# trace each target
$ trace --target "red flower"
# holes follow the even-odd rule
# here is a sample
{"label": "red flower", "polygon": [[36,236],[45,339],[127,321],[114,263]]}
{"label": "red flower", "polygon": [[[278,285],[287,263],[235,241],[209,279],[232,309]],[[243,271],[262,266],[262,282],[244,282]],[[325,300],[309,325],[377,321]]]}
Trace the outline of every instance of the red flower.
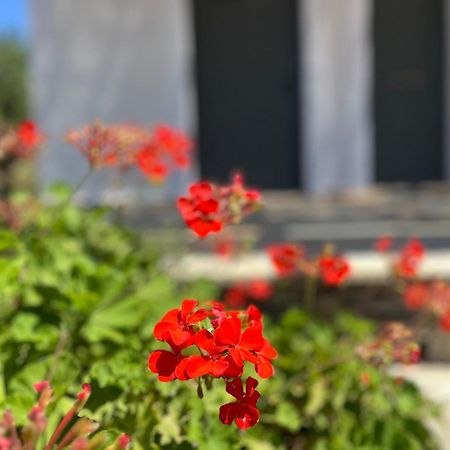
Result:
{"label": "red flower", "polygon": [[228,368],[229,363],[224,360],[224,355],[222,354],[225,349],[224,346],[217,345],[215,338],[208,330],[202,329],[194,336],[194,344],[201,350],[205,351],[208,355],[198,355],[190,356],[186,366],[186,370],[190,377],[195,378],[208,374],[215,377],[221,377]]}
{"label": "red flower", "polygon": [[413,239],[408,241],[404,247],[401,251],[398,259],[394,265],[394,268],[397,274],[401,277],[407,278],[416,277],[419,266],[423,259],[425,255],[425,249],[422,243],[419,240]]}
{"label": "red flower", "polygon": [[263,378],[268,378],[273,375],[274,370],[270,360],[277,357],[277,352],[263,336],[261,322],[252,324],[242,331],[242,323],[240,319],[236,317],[221,320],[219,327],[215,331],[215,341],[217,345],[227,347],[230,356],[238,367],[244,367],[244,361],[248,361],[255,365],[256,372]]}
{"label": "red flower", "polygon": [[247,286],[242,283],[237,283],[234,285],[225,292],[223,299],[226,304],[234,308],[238,307],[242,307],[246,303],[247,297]]}
{"label": "red flower", "polygon": [[348,277],[350,273],[350,266],[348,262],[341,256],[322,256],[319,261],[320,274],[324,283],[330,286],[337,286],[343,283]]}
{"label": "red flower", "polygon": [[304,255],[304,250],[300,247],[294,244],[281,244],[277,245],[272,245],[267,248],[267,252],[279,276],[289,276],[294,274],[297,272],[299,263]]}
{"label": "red flower", "polygon": [[257,279],[249,282],[247,288],[249,296],[255,300],[260,301],[265,301],[272,297],[273,293],[273,289],[272,284],[265,280],[261,279]]}
{"label": "red flower", "polygon": [[430,292],[429,288],[426,283],[419,282],[421,283],[413,283],[408,285],[404,290],[403,295],[404,301],[407,307],[411,309],[419,309],[425,306],[429,298]]}
{"label": "red flower", "polygon": [[376,251],[383,253],[386,252],[391,249],[391,248],[393,244],[393,238],[390,236],[385,235],[387,236],[382,236],[376,241],[374,246]]}
{"label": "red flower", "polygon": [[169,155],[172,159],[175,165],[180,168],[185,168],[189,167],[190,161],[190,152],[193,146],[192,142],[185,134],[166,125],[160,125],[154,129],[154,144],[160,149]]}
{"label": "red flower", "polygon": [[441,316],[439,321],[439,325],[442,330],[447,333],[450,333],[450,311],[448,311]]}
{"label": "red flower", "polygon": [[31,121],[25,121],[20,124],[17,129],[17,133],[19,140],[19,144],[24,147],[28,148],[32,148],[37,146],[41,144],[44,138],[44,137],[35,123]]}
{"label": "red flower", "polygon": [[12,129],[0,136],[0,157],[8,155],[11,155],[22,158],[31,158],[43,143],[46,138],[35,123],[31,121],[25,121],[18,125],[17,129]]}
{"label": "red flower", "polygon": [[177,202],[178,208],[187,226],[191,228],[199,237],[204,238],[210,233],[219,232],[222,228],[223,222],[219,214],[219,198],[217,198],[215,190],[212,184],[205,182],[200,182],[192,185],[189,189],[189,197],[180,197]]}
{"label": "red flower", "polygon": [[153,145],[148,145],[137,152],[136,158],[137,164],[140,170],[152,181],[156,183],[163,183],[167,176],[168,176],[169,170],[166,164],[161,161],[158,155],[157,150]]}
{"label": "red flower", "polygon": [[260,395],[256,390],[258,383],[254,378],[248,377],[246,384],[246,391],[244,394],[242,380],[239,378],[227,384],[226,391],[237,399],[235,402],[225,404],[220,407],[219,416],[223,424],[230,425],[235,421],[237,426],[241,429],[246,429],[256,424],[259,420],[259,412],[256,405]]}
{"label": "red flower", "polygon": [[248,191],[243,188],[241,178],[239,178],[240,182],[236,182],[230,186],[219,188],[212,184],[207,182],[199,182],[191,185],[189,189],[189,195],[184,197],[179,198],[177,202],[178,208],[187,226],[193,230],[199,237],[204,238],[209,234],[220,232],[225,224],[238,223],[246,215],[256,210],[260,204],[260,194],[255,191]]}
{"label": "red flower", "polygon": [[206,318],[208,314],[206,310],[201,308],[196,311],[194,311],[198,305],[198,301],[194,300],[184,300],[181,305],[181,309],[177,308],[173,309],[166,313],[162,319],[154,326],[154,335],[157,340],[168,342],[171,347],[175,349],[179,348],[183,348],[189,345],[195,332],[193,326]]}
{"label": "red flower", "polygon": [[[168,312],[155,327],[154,334],[157,339],[166,341],[172,347],[172,351],[156,350],[149,355],[148,366],[150,371],[158,375],[158,379],[163,382],[172,381],[176,379],[183,381],[191,379],[205,377],[205,382],[211,381],[212,377],[225,379],[227,383],[227,391],[236,398],[236,402],[223,405],[220,409],[220,418],[226,425],[235,421],[240,428],[248,428],[258,421],[259,413],[255,406],[259,396],[255,389],[258,383],[252,377],[247,380],[246,393],[244,393],[241,378],[246,360],[254,365],[256,371],[263,379],[273,375],[274,371],[271,360],[277,357],[277,352],[263,335],[262,315],[258,308],[251,306],[245,311],[226,311],[221,303],[212,302],[209,311],[201,309],[194,311],[198,304],[195,300],[185,300],[182,304],[181,309],[177,308]],[[201,328],[199,322],[208,317],[212,325],[211,329]],[[196,346],[200,354],[194,354],[191,348],[186,356],[182,352],[189,346]],[[198,396],[202,396],[201,390]]]}
{"label": "red flower", "polygon": [[88,160],[92,168],[97,169],[104,167],[118,167],[124,169],[128,168],[135,164],[136,160],[136,152],[145,145],[151,139],[151,135],[149,131],[142,127],[126,124],[121,124],[103,125],[99,122],[96,122],[92,125],[87,125],[78,131],[69,131],[66,136],[66,140],[81,152]]}
{"label": "red flower", "polygon": [[179,353],[162,350],[156,350],[149,355],[148,366],[150,371],[158,375],[158,379],[163,382],[168,382],[177,379],[184,381],[189,378],[185,371],[185,369],[187,362],[187,358]]}
{"label": "red flower", "polygon": [[124,450],[126,449],[131,441],[131,437],[125,434],[121,434],[118,439],[118,442],[121,449]]}

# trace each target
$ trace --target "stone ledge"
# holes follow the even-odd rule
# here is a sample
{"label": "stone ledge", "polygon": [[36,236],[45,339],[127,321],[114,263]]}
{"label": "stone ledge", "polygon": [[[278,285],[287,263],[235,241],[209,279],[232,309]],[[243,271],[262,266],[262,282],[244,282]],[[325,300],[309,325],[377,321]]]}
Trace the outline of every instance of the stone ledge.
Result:
{"label": "stone ledge", "polygon": [[[181,257],[176,261],[168,261],[168,270],[173,277],[181,281],[187,281],[204,278],[223,284],[260,278],[270,280],[277,277],[269,260],[264,252],[260,251],[229,259],[224,259],[210,253],[194,252]],[[391,274],[391,260],[389,255],[381,255],[372,251],[352,251],[345,254],[352,267],[352,272],[347,282],[350,285],[360,285],[364,284],[375,285],[385,284],[389,282]],[[422,279],[430,279],[434,278],[450,280],[450,250],[429,250],[418,274]]]}

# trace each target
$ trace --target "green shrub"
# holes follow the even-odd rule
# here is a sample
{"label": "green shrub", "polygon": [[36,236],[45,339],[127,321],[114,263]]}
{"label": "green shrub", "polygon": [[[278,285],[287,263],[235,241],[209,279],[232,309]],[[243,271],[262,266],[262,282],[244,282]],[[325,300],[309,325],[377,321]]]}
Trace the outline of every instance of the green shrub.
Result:
{"label": "green shrub", "polygon": [[[81,382],[89,381],[94,392],[85,408],[88,416],[100,421],[103,428],[133,435],[134,449],[225,449],[272,450],[285,448],[312,450],[431,450],[437,448],[423,422],[434,410],[411,383],[398,381],[383,372],[369,366],[355,357],[355,346],[372,337],[372,324],[346,314],[338,315],[333,322],[324,323],[297,310],[289,311],[278,324],[266,323],[268,337],[281,354],[276,363],[277,376],[261,383],[261,423],[244,434],[221,424],[218,418],[218,407],[227,397],[222,386],[214,386],[202,400],[196,397],[196,383],[186,382],[160,383],[147,369],[148,352],[160,346],[152,338],[152,329],[158,319],[183,298],[212,299],[218,293],[208,281],[179,286],[158,269],[158,257],[151,242],[112,224],[107,219],[108,211],[101,209],[86,211],[70,206],[64,208],[35,205],[28,223],[18,232],[3,227],[0,232],[0,410],[11,407],[20,425],[36,399],[32,385],[37,381],[50,378],[61,405],[65,405],[65,393],[75,394]],[[57,205],[70,204],[70,192],[61,187],[53,191]],[[28,200],[18,197],[15,203],[27,205]],[[369,383],[362,382],[362,374],[370,379]]]}

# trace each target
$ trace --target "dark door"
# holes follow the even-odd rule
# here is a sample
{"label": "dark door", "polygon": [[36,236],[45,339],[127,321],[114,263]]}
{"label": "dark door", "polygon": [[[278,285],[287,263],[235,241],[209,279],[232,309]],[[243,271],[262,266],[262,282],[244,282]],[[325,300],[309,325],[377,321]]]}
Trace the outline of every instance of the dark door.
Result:
{"label": "dark door", "polygon": [[375,111],[376,133],[376,157],[377,179],[381,181],[401,181],[416,182],[424,180],[437,180],[443,178],[443,89],[442,84],[443,62],[443,9],[442,0],[374,0],[375,68]]}
{"label": "dark door", "polygon": [[199,123],[199,139],[201,172],[204,178],[226,181],[233,170],[241,169],[250,183],[263,188],[295,188],[299,186],[299,179],[297,93],[297,21],[296,0],[195,0],[195,23],[197,46],[197,68]]}

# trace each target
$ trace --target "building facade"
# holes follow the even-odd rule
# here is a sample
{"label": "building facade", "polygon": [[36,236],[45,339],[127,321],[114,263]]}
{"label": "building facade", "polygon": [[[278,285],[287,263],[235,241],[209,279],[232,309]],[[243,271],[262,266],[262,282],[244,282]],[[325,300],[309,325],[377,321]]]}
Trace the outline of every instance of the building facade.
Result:
{"label": "building facade", "polygon": [[[234,168],[243,169],[253,184],[275,189],[300,189],[313,193],[365,187],[376,182],[442,180],[450,179],[448,108],[450,101],[447,86],[450,74],[446,56],[448,35],[445,25],[450,22],[449,0],[128,0],[42,0],[31,3],[32,29],[32,77],[36,117],[51,137],[61,136],[68,127],[76,127],[98,118],[107,121],[167,122],[184,129],[198,138],[199,150],[194,173],[172,178],[165,193],[175,194],[198,172],[205,177],[222,180]],[[54,141],[41,162],[41,173],[44,183],[64,177],[75,181],[83,172],[83,163],[74,152]],[[127,180],[129,191],[139,192],[145,187],[140,176]],[[99,175],[90,189],[96,192],[109,191],[108,183]]]}

